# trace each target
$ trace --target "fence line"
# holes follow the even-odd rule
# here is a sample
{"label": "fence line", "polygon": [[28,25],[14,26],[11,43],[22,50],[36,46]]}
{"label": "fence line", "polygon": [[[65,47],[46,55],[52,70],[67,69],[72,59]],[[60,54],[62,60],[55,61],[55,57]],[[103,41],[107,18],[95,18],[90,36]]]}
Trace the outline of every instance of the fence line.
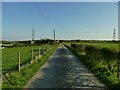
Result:
{"label": "fence line", "polygon": [[18,70],[20,73],[20,52],[18,52]]}
{"label": "fence line", "polygon": [[[17,70],[20,72],[21,67],[27,64],[33,62],[35,58],[33,57],[37,56],[41,56],[41,54],[45,54],[44,53],[46,49],[39,49],[41,48],[37,49],[38,50],[34,49],[30,50],[31,52],[31,58],[28,60],[24,60],[23,62],[23,57],[22,56],[26,54],[29,54],[27,53],[23,53],[19,51],[18,50],[18,54],[15,55],[17,55],[15,59],[18,61],[15,63],[16,64],[11,67],[6,68],[8,67],[2,67],[5,69],[2,70],[3,74],[10,73]],[[36,51],[37,51],[37,52],[36,53]],[[42,53],[41,52],[42,50]],[[25,59],[25,58],[24,57],[24,59]],[[28,59],[28,58],[27,57],[27,59]],[[29,60],[30,60],[30,61],[29,62]],[[27,62],[28,62],[29,63],[27,63]],[[9,63],[8,62],[8,64],[9,64]]]}
{"label": "fence line", "polygon": [[31,51],[31,61],[32,63],[34,58],[33,55],[33,48]]}

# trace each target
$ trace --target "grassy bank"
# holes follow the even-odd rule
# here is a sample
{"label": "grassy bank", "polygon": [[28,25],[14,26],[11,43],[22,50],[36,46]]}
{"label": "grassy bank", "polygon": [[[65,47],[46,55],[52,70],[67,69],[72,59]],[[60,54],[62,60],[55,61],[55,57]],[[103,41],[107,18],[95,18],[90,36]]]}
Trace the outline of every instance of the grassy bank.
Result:
{"label": "grassy bank", "polygon": [[[98,78],[112,90],[115,89],[113,90],[120,88],[120,86],[118,85],[117,70],[118,72],[117,67],[117,58],[115,57],[113,57],[117,52],[114,53],[110,55],[111,54],[108,51],[109,51],[112,52],[109,49],[105,49],[108,50],[107,53],[105,50],[104,53],[105,51],[106,53],[101,55],[101,51],[102,53],[105,48],[101,50],[92,45],[92,46],[93,47],[89,46],[83,49],[81,46],[77,47],[77,46],[74,47],[70,46],[66,46],[79,58],[80,58],[81,61],[86,65],[87,65],[87,66]],[[82,46],[84,46],[83,44]],[[102,56],[104,55],[104,57]]]}
{"label": "grassy bank", "polygon": [[21,69],[21,70],[19,73],[18,71],[14,72],[7,76],[7,74],[3,82],[2,86],[3,90],[7,90],[5,89],[10,88],[8,89],[12,88],[10,89],[17,88],[23,88],[23,87],[28,81],[35,73],[47,60],[51,54],[55,51],[58,46],[59,45],[52,45],[50,50],[49,50],[44,54],[40,57],[36,59],[35,59],[33,63],[29,64]]}
{"label": "grassy bank", "polygon": [[[89,45],[101,48],[106,48],[116,50],[118,50],[118,45],[119,47],[120,43],[119,46],[117,42],[76,42],[74,43],[76,44]],[[65,44],[69,44],[68,45],[75,42],[70,42]]]}

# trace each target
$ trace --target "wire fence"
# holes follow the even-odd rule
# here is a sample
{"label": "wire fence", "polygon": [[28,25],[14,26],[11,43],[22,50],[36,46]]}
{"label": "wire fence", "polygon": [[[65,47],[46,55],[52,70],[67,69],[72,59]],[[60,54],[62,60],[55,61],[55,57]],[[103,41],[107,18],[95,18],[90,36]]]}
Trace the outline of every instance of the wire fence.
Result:
{"label": "wire fence", "polygon": [[36,57],[43,55],[50,49],[49,47],[51,46],[44,46],[44,49],[42,46],[41,48],[39,47],[23,48],[21,51],[21,49],[14,51],[14,48],[13,51],[11,50],[8,51],[6,55],[6,51],[3,52],[2,63],[2,73],[3,75],[7,73],[10,73],[14,71],[20,71],[20,68],[30,63],[35,59],[36,59]]}

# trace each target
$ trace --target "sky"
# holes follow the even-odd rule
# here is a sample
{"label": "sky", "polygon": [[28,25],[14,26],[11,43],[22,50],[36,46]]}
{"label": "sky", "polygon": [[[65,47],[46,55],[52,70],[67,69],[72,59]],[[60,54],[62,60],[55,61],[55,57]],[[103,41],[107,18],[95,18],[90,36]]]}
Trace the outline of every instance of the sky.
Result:
{"label": "sky", "polygon": [[2,0],[0,1],[7,2],[34,2],[32,1],[37,2],[118,2],[120,0]]}
{"label": "sky", "polygon": [[108,40],[108,39],[112,40],[113,36],[113,30],[116,29],[116,37],[117,39],[118,25],[118,9],[117,2],[3,2],[2,5],[2,39],[5,40],[31,40],[32,38],[32,30],[34,27],[35,35],[35,39],[39,39],[48,38],[53,39],[53,29],[57,30],[56,31],[56,39],[85,39],[104,40]]}

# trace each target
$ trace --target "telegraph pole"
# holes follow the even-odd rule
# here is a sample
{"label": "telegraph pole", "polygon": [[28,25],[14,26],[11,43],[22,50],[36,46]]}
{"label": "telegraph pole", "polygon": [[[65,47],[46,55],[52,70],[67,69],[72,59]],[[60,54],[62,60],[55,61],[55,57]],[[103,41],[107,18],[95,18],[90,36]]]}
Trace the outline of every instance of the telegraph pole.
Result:
{"label": "telegraph pole", "polygon": [[120,85],[120,57],[119,59],[120,51],[118,54],[118,71],[117,75],[118,79],[118,85]]}
{"label": "telegraph pole", "polygon": [[[120,56],[119,58],[120,54],[120,44],[118,43],[118,86],[120,86]],[[118,11],[120,10],[120,0],[118,3]],[[120,40],[120,35],[118,35],[118,42]],[[118,25],[118,29],[120,29],[120,25]],[[118,12],[118,15],[119,17],[120,13],[120,12]],[[118,23],[120,23],[120,20],[118,20]],[[119,33],[120,30],[118,30],[118,32],[119,34],[120,32]]]}
{"label": "telegraph pole", "polygon": [[34,29],[33,27],[32,34],[32,39],[31,44],[34,44]]}
{"label": "telegraph pole", "polygon": [[53,30],[54,40],[55,43],[55,30]]}
{"label": "telegraph pole", "polygon": [[34,27],[33,30],[32,35],[32,39],[34,42]]}

